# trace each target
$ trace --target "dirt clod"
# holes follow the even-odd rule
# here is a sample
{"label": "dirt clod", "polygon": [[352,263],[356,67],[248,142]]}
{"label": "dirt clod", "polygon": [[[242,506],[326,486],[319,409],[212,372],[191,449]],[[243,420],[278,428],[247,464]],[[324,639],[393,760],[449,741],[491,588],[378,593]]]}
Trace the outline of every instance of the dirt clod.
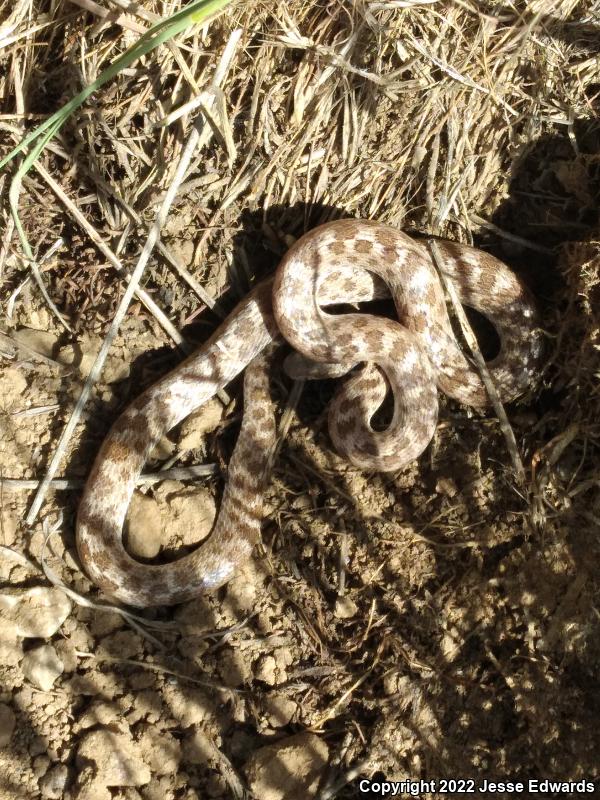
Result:
{"label": "dirt clod", "polygon": [[17,635],[24,638],[49,638],[57,631],[69,615],[73,604],[62,590],[40,586],[22,590],[4,590],[0,592],[0,618],[3,623],[13,625]]}
{"label": "dirt clod", "polygon": [[140,786],[148,783],[151,778],[150,769],[140,756],[138,750],[131,736],[123,731],[104,728],[88,733],[82,738],[77,751],[77,765],[82,768],[89,764],[93,764],[95,786],[103,787]]}
{"label": "dirt clod", "polygon": [[316,735],[308,733],[301,733],[259,750],[250,758],[245,768],[249,784],[255,795],[265,800],[301,800],[315,796],[320,781],[323,777],[328,759],[328,748],[325,742]]}

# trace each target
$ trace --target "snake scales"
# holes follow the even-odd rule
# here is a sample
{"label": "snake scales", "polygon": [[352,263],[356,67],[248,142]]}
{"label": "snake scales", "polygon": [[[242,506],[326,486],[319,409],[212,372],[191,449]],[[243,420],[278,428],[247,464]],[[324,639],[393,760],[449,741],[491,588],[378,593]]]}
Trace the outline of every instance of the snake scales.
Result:
{"label": "snake scales", "polygon": [[[177,603],[224,584],[250,555],[260,531],[265,463],[277,429],[267,381],[271,344],[282,337],[297,351],[288,358],[288,373],[298,376],[342,375],[358,365],[339,390],[329,407],[329,431],[336,449],[354,465],[367,470],[396,470],[420,455],[433,437],[438,411],[437,388],[464,404],[483,408],[488,398],[479,376],[460,349],[452,331],[439,278],[425,246],[387,225],[361,220],[342,220],[320,226],[297,240],[284,257],[274,277],[261,283],[240,303],[204,346],[130,405],[116,421],[102,445],[86,485],[78,512],[77,541],[80,558],[90,578],[110,596],[136,606]],[[133,559],[123,547],[122,530],[130,499],[145,461],[159,438],[207,401],[244,369],[244,418],[231,462],[220,511],[210,538],[192,553],[166,565],[145,565]],[[462,302],[490,318],[500,338],[500,352],[488,366],[502,400],[509,401],[529,388],[538,373],[543,346],[535,304],[525,286],[507,266],[485,252],[450,242],[439,242],[446,276],[453,283]],[[353,303],[392,295],[400,322],[361,313],[329,314],[322,307],[332,303]],[[373,431],[369,422],[390,387],[393,394],[393,419],[384,431]]]}

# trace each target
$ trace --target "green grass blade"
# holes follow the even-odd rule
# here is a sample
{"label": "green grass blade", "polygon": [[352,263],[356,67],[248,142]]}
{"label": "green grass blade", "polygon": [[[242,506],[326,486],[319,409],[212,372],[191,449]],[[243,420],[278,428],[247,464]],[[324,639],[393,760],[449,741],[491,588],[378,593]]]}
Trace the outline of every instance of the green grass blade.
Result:
{"label": "green grass blade", "polygon": [[169,18],[158,22],[151,28],[133,45],[112,63],[100,76],[43,123],[21,140],[10,153],[0,161],[0,171],[21,152],[30,146],[37,138],[41,140],[27,157],[28,169],[46,144],[58,131],[67,118],[92,94],[118,74],[118,73],[161,44],[177,35],[191,25],[202,22],[228,5],[232,0],[195,0]]}

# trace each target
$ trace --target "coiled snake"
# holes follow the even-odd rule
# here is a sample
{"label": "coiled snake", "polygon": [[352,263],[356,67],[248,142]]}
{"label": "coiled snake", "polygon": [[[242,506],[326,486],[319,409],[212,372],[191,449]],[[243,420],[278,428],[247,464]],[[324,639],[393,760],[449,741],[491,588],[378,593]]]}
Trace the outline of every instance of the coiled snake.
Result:
{"label": "coiled snake", "polygon": [[[487,404],[487,394],[476,371],[459,348],[449,320],[440,280],[425,245],[386,225],[349,218],[323,225],[302,236],[286,253],[274,277],[261,283],[240,303],[204,346],[130,405],[115,422],[100,449],[80,502],[77,524],[78,553],[90,578],[109,595],[136,607],[177,603],[224,584],[250,555],[260,531],[265,463],[275,436],[275,417],[267,383],[271,344],[282,337],[297,351],[288,360],[288,372],[295,376],[343,375],[359,364],[338,391],[329,408],[329,432],[336,449],[353,464],[365,470],[396,470],[422,454],[433,436],[438,414],[437,387],[457,401],[480,408]],[[161,436],[206,402],[244,369],[244,416],[238,440],[231,459],[220,511],[210,538],[192,553],[166,565],[145,565],[133,559],[123,547],[122,528],[132,493],[147,457]],[[501,399],[508,402],[532,386],[539,369],[543,343],[535,304],[521,281],[506,265],[481,250],[449,242],[438,242],[446,276],[453,283],[462,302],[490,318],[500,338],[500,353],[488,365]],[[331,314],[322,309],[329,304],[354,303],[392,295],[399,321],[361,313]],[[391,424],[383,431],[374,431],[369,423],[389,388],[394,395]]]}

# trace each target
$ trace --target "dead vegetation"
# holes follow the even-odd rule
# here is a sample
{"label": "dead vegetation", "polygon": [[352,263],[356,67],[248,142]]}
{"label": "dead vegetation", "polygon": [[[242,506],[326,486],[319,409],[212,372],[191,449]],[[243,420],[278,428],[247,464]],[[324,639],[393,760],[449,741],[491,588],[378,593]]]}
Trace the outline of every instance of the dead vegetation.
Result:
{"label": "dead vegetation", "polygon": [[[114,613],[77,607],[50,643],[63,667],[43,692],[31,677],[39,642],[25,636],[0,640],[0,742],[0,793],[7,797],[69,797],[81,800],[222,797],[357,797],[357,777],[504,779],[522,774],[565,781],[598,776],[599,550],[599,367],[598,122],[600,8],[595,0],[442,0],[315,3],[234,2],[215,20],[150,53],[96,93],[68,122],[23,182],[18,207],[41,280],[65,327],[42,296],[16,235],[7,204],[11,169],[1,173],[3,229],[0,245],[2,329],[21,349],[5,349],[0,375],[3,478],[43,478],[96,355],[117,313],[127,312],[56,474],[81,479],[117,410],[176,361],[169,348],[205,338],[217,320],[307,227],[337,216],[356,215],[487,247],[526,275],[544,310],[549,358],[542,382],[523,403],[507,409],[527,475],[525,491],[516,481],[498,421],[446,402],[436,438],[422,459],[396,476],[363,475],[333,455],[322,423],[328,385],[305,388],[274,468],[262,558],[214,597],[146,615],[159,626],[148,639]],[[181,3],[75,0],[5,1],[0,29],[1,154],[93,79],[153,21],[178,9]],[[1,484],[2,543],[39,564],[46,532],[56,526],[50,561],[70,587],[94,596],[74,560],[73,522],[78,492],[50,491],[32,525],[23,524],[35,495]],[[183,450],[166,442],[160,465],[226,462],[235,430],[236,408],[205,441],[190,428],[182,433]],[[172,479],[149,497],[149,522],[161,518],[172,546],[189,546],[180,522],[198,511],[189,488]],[[41,582],[30,564],[2,553],[3,592]],[[124,274],[134,271],[158,217],[162,240],[138,275],[140,282],[130,308],[123,306]],[[198,129],[190,164],[177,179],[196,122]],[[284,407],[291,387],[279,376],[274,382]],[[169,192],[174,196],[166,220],[158,212]],[[126,766],[110,760],[118,749]]]}

